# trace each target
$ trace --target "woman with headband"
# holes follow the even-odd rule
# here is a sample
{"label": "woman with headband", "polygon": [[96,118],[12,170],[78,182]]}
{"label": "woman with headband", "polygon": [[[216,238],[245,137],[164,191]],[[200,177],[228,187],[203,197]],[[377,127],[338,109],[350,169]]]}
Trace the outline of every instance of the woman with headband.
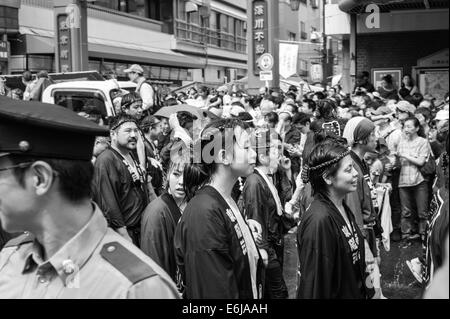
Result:
{"label": "woman with headband", "polygon": [[356,191],[358,174],[354,167],[353,161],[346,146],[333,140],[328,140],[316,146],[309,157],[307,166],[303,168],[303,175],[306,181],[311,183],[314,199],[310,206],[305,213],[299,227],[297,235],[297,245],[299,257],[299,264],[300,280],[297,292],[297,299],[366,299],[364,240],[352,213],[344,201],[346,194]]}

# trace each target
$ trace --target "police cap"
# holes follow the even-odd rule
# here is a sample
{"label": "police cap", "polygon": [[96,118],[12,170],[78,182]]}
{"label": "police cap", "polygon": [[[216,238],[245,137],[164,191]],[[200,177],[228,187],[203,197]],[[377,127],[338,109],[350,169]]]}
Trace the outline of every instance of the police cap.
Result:
{"label": "police cap", "polygon": [[109,136],[109,130],[94,123],[80,116],[71,110],[61,106],[33,101],[22,101],[0,96],[0,157],[10,154],[16,154],[29,156],[73,160],[91,160],[95,136]]}

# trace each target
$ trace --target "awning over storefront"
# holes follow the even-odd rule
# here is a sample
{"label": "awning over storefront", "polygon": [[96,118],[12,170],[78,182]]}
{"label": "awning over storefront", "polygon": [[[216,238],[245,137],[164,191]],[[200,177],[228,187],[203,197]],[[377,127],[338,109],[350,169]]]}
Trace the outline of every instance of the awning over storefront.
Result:
{"label": "awning over storefront", "polygon": [[[119,60],[130,62],[151,64],[169,66],[194,69],[204,67],[203,63],[192,57],[166,49],[152,48],[136,45],[127,44],[125,48],[123,44],[100,39],[89,38],[88,51],[89,49],[89,57]],[[50,31],[26,27],[20,27],[20,33],[26,36],[27,53],[32,54],[54,54],[54,33]]]}
{"label": "awning over storefront", "polygon": [[129,48],[114,46],[105,41],[89,39],[88,49],[90,57],[118,60],[122,60],[130,62],[136,62],[161,65],[186,68],[196,69],[205,67],[200,62],[193,58],[183,54],[174,52],[170,50],[164,50],[158,49],[158,52],[145,50],[144,48]]}
{"label": "awning over storefront", "polygon": [[[387,12],[395,10],[421,10],[430,9],[449,8],[449,1],[447,0],[401,0],[397,1],[387,0],[379,0],[375,3],[380,7],[380,12]],[[356,14],[365,12],[364,8],[368,5],[374,3],[374,0],[341,0],[339,3],[339,8],[343,11],[348,13],[352,13]]]}
{"label": "awning over storefront", "polygon": [[207,61],[205,60],[207,59],[203,58],[198,59],[203,63],[203,67],[204,67],[206,63],[211,66],[216,66],[234,69],[247,69],[248,67],[246,63],[244,62],[238,62],[221,60],[210,58],[209,57]]}

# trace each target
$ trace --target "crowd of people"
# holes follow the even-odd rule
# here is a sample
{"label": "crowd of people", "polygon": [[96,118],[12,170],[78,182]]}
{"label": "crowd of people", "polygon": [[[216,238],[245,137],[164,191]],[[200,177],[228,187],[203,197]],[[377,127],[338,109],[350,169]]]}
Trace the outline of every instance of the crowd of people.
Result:
{"label": "crowd of people", "polygon": [[[289,231],[296,231],[298,256],[297,298],[307,299],[316,298],[383,298],[380,283],[381,248],[388,250],[392,241],[407,249],[414,241],[422,242],[423,250],[407,265],[425,288],[436,283],[433,279],[448,257],[448,176],[449,122],[448,93],[440,106],[432,97],[422,95],[409,76],[405,74],[400,89],[395,88],[391,75],[385,76],[379,89],[370,83],[367,71],[360,75],[353,92],[345,95],[339,85],[320,92],[300,92],[295,85],[285,92],[264,87],[255,95],[225,86],[214,88],[204,86],[157,96],[152,84],[145,79],[141,66],[134,65],[125,71],[138,86],[135,92],[118,95],[114,101],[116,116],[107,119],[84,110],[82,116],[109,129],[109,136],[95,137],[91,161],[93,167],[90,196],[105,217],[109,227],[148,256],[168,274],[183,298],[288,299],[288,289],[283,275],[284,237]],[[2,245],[14,235],[2,231]],[[78,175],[73,181],[73,188],[83,186]],[[163,113],[171,107],[172,113]],[[0,263],[0,278],[3,270]]]}

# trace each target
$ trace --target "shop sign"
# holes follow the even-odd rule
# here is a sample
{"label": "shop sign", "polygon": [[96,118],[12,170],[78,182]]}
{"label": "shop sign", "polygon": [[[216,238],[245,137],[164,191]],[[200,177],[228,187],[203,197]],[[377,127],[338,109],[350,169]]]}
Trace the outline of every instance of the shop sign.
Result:
{"label": "shop sign", "polygon": [[58,50],[57,54],[59,61],[59,72],[71,72],[72,70],[71,34],[68,22],[68,14],[59,14],[57,17],[57,31],[58,43],[57,50]]}
{"label": "shop sign", "polygon": [[251,23],[252,31],[253,51],[254,69],[255,75],[259,74],[258,62],[260,58],[264,53],[268,53],[269,40],[268,27],[268,10],[267,1],[261,0],[257,0],[252,2],[252,18]]}

